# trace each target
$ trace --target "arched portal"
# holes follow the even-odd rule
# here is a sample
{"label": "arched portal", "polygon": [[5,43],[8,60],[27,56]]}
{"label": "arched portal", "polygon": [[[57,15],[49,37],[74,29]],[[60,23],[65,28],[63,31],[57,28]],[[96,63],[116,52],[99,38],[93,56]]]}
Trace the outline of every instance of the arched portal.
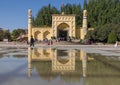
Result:
{"label": "arched portal", "polygon": [[76,28],[75,23],[75,15],[71,15],[61,14],[56,14],[52,15],[52,23],[53,33],[52,31],[54,37],[55,36],[56,38],[60,37],[64,37],[66,39],[68,37],[75,37],[76,36],[75,31],[75,26]]}
{"label": "arched portal", "polygon": [[69,34],[68,35],[69,31],[68,28],[69,30],[69,25],[65,23],[62,23],[58,25],[57,30],[57,37],[62,39],[63,40],[67,40],[67,38]]}

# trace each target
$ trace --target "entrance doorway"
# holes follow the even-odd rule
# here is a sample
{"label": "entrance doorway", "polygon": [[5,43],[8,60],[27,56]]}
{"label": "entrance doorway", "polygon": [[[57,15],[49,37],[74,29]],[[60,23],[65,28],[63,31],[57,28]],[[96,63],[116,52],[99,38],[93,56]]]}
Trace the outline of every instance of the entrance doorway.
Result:
{"label": "entrance doorway", "polygon": [[57,30],[57,36],[60,40],[65,41],[66,41],[68,36],[69,36],[68,29],[69,29],[69,25],[65,23],[60,23],[62,24],[58,25]]}
{"label": "entrance doorway", "polygon": [[58,30],[58,38],[60,38],[60,40],[66,41],[67,40],[68,32],[67,30]]}

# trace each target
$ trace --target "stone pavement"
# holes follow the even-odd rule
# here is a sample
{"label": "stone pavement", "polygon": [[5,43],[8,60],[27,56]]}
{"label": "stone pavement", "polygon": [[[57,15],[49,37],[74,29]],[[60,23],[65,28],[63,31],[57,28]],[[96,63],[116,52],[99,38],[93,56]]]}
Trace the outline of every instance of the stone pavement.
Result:
{"label": "stone pavement", "polygon": [[[103,55],[114,56],[120,56],[120,46],[116,47],[113,46],[115,45],[82,45],[78,44],[80,45],[72,43],[60,42],[62,43],[52,44],[54,45],[40,44],[35,44],[35,47],[33,48],[51,48],[64,49],[69,50],[67,49],[72,49],[77,51],[78,50],[82,50],[88,53],[97,53],[98,55],[98,53]],[[10,42],[12,43],[0,43],[0,53],[3,53],[9,51],[13,51],[13,52],[17,50],[20,51],[21,51],[22,48],[23,50],[23,51],[27,52],[28,47],[31,47],[25,43],[16,43]],[[15,50],[12,50],[13,48]],[[11,47],[12,49],[10,49]],[[8,50],[9,49],[11,50]]]}

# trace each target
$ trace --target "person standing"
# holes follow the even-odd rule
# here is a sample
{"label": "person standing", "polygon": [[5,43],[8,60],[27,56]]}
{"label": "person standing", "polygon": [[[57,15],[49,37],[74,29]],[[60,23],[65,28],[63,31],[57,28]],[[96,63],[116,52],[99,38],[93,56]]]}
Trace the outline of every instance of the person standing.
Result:
{"label": "person standing", "polygon": [[119,46],[118,45],[118,41],[117,40],[114,46],[115,47]]}
{"label": "person standing", "polygon": [[31,36],[30,43],[30,47],[32,47],[33,46],[34,48],[34,40],[33,36]]}

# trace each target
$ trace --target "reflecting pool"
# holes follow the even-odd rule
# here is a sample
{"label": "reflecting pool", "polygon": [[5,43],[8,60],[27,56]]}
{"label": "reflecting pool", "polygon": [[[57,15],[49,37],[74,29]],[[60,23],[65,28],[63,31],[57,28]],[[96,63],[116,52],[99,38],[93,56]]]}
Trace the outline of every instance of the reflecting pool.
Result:
{"label": "reflecting pool", "polygon": [[12,51],[1,53],[0,54],[0,85],[119,85],[120,83],[120,61],[119,57],[113,56],[104,56],[99,54],[89,53],[84,52],[86,51],[75,49],[69,49],[69,50],[53,48],[30,48],[26,49],[8,49]]}

